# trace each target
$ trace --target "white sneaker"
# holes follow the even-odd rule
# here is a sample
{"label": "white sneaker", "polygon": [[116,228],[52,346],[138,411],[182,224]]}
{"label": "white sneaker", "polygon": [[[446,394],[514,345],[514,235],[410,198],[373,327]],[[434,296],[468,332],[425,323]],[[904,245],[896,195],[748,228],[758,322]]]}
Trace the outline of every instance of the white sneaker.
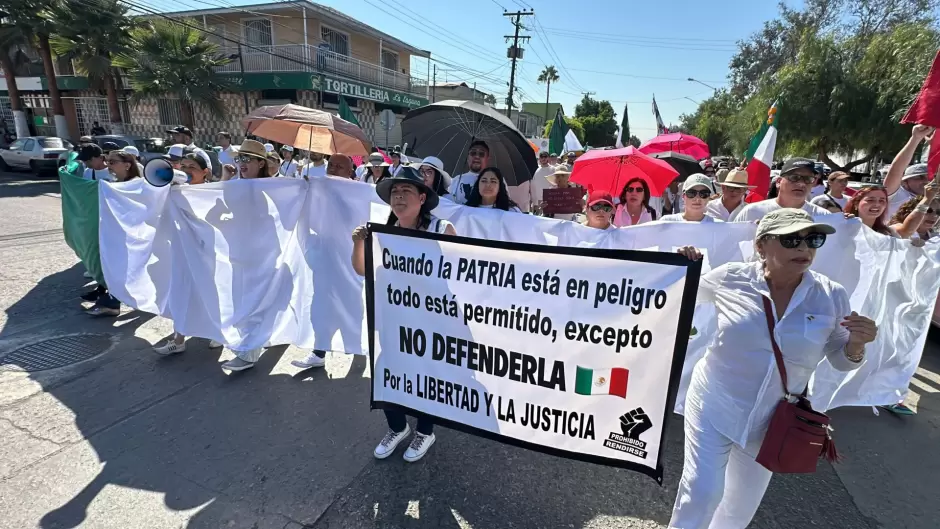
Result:
{"label": "white sneaker", "polygon": [[429,449],[434,443],[436,439],[434,434],[424,435],[416,432],[411,444],[404,454],[403,459],[408,462],[415,462],[423,458]]}
{"label": "white sneaker", "polygon": [[390,429],[379,444],[374,451],[374,457],[378,459],[384,459],[390,456],[395,450],[400,442],[406,438],[411,432],[410,426],[406,425],[406,428],[400,432],[395,432]]}
{"label": "white sneaker", "polygon": [[169,340],[164,346],[160,347],[154,347],[154,352],[159,355],[164,356],[169,356],[185,352],[186,348],[185,342],[181,344],[177,344],[174,340]]}
{"label": "white sneaker", "polygon": [[[325,358],[318,357],[313,350],[302,360],[295,360],[291,362],[291,365],[304,370],[308,369],[324,367],[326,362],[325,363]],[[316,352],[322,352],[321,350]]]}
{"label": "white sneaker", "polygon": [[222,348],[224,345],[221,343],[214,340],[210,340],[209,343],[208,347],[211,349]]}
{"label": "white sneaker", "polygon": [[240,358],[236,357],[222,364],[221,369],[235,372],[239,371],[243,371],[254,367],[255,363],[244,360]]}

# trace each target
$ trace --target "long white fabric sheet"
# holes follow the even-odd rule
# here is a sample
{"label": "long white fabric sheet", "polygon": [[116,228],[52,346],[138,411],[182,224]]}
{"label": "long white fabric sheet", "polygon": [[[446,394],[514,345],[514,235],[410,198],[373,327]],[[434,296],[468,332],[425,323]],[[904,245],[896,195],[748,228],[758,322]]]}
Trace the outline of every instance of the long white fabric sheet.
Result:
{"label": "long white fabric sheet", "polygon": [[[369,184],[320,176],[309,181],[290,179],[242,180],[193,186],[151,187],[140,179],[120,184],[101,183],[100,190],[100,249],[104,275],[112,294],[131,307],[172,319],[178,333],[221,341],[237,351],[278,344],[362,354],[366,351],[362,280],[351,269],[352,229],[368,221],[383,223],[390,212]],[[867,347],[867,365],[849,375],[833,369],[824,360],[812,382],[813,406],[823,410],[840,406],[890,404],[903,396],[920,359],[940,282],[940,243],[914,248],[910,242],[877,235],[856,221],[833,215],[820,218],[838,229],[818,253],[813,268],[841,283],[850,294],[853,310],[877,320],[880,337]],[[679,246],[694,245],[707,255],[703,272],[720,264],[752,258],[754,224],[655,223],[611,231],[590,229],[570,222],[484,209],[465,208],[443,200],[433,214],[454,223],[459,235],[533,244],[674,251]],[[704,352],[715,325],[713,308],[700,304],[694,322],[697,334],[691,339],[676,411],[682,410],[688,373]]]}

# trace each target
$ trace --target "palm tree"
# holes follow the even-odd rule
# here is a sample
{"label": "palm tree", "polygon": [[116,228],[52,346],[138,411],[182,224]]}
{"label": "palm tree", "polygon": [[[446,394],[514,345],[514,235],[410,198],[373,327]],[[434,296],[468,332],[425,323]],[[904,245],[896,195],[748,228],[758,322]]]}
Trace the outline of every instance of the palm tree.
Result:
{"label": "palm tree", "polygon": [[544,118],[547,123],[548,120],[548,109],[550,93],[550,85],[554,82],[558,82],[560,78],[556,69],[553,65],[546,66],[540,74],[537,80],[538,82],[547,84],[545,114]]}
{"label": "palm tree", "polygon": [[0,9],[10,23],[0,26],[0,41],[26,43],[33,45],[38,52],[42,61],[53,111],[56,135],[63,138],[69,138],[68,126],[64,116],[64,110],[54,68],[50,44],[50,36],[57,30],[52,11],[55,0],[0,0]]}
{"label": "palm tree", "polygon": [[182,125],[193,127],[193,103],[204,104],[215,113],[224,114],[224,108],[218,96],[220,92],[233,90],[234,86],[227,77],[218,73],[216,69],[231,62],[233,58],[220,54],[220,46],[210,41],[207,34],[195,28],[197,23],[185,24],[163,19],[156,19],[141,27],[134,29],[131,33],[132,47],[115,57],[114,65],[127,71],[133,92],[132,98],[136,100],[153,97],[174,97],[180,101]]}
{"label": "palm tree", "polygon": [[24,137],[30,135],[27,121],[22,105],[15,76],[14,65],[11,55],[25,45],[25,37],[9,24],[7,17],[1,17],[0,22],[0,66],[3,70],[10,102],[11,110],[14,117],[14,129],[17,137]]}
{"label": "palm tree", "polygon": [[58,33],[51,38],[51,45],[56,54],[74,60],[77,66],[77,72],[87,76],[89,80],[104,86],[107,96],[112,134],[123,134],[124,130],[118,97],[117,86],[121,74],[112,66],[112,57],[126,50],[129,42],[129,34],[136,24],[127,14],[129,8],[119,0],[64,0],[57,4],[54,13],[59,25]]}

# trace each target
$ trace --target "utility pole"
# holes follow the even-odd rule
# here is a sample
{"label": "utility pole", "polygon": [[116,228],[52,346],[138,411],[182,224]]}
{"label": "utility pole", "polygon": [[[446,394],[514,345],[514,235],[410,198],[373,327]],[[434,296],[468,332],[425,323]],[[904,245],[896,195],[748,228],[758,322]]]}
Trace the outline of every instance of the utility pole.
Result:
{"label": "utility pole", "polygon": [[437,68],[435,63],[433,66],[433,77],[431,93],[431,103],[435,103],[436,89],[436,76]]}
{"label": "utility pole", "polygon": [[504,16],[515,18],[512,22],[515,28],[514,36],[503,36],[507,40],[512,39],[514,44],[508,49],[507,56],[512,61],[511,74],[507,102],[507,117],[512,118],[511,114],[513,105],[513,102],[516,65],[517,59],[522,59],[524,50],[518,46],[519,40],[527,41],[531,38],[528,36],[519,36],[520,29],[525,29],[521,22],[521,16],[534,16],[534,9],[530,9],[529,11],[505,12]]}

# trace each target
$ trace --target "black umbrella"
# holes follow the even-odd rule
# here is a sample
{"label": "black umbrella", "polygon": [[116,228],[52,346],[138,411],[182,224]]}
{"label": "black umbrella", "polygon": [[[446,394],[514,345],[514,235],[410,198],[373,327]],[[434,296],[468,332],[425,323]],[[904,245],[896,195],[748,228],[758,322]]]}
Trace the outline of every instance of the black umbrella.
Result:
{"label": "black umbrella", "polygon": [[530,180],[537,168],[537,161],[534,149],[508,118],[491,107],[468,101],[446,100],[411,110],[402,121],[402,142],[407,143],[414,154],[420,157],[436,156],[444,162],[445,169],[455,176],[467,172],[466,161],[470,145],[475,140],[484,140],[490,149],[490,165],[498,167],[502,172],[508,186],[514,186]]}
{"label": "black umbrella", "polygon": [[691,174],[702,173],[702,168],[698,161],[691,156],[681,153],[673,151],[666,151],[648,155],[662,160],[670,164],[679,174],[679,178],[683,181]]}

